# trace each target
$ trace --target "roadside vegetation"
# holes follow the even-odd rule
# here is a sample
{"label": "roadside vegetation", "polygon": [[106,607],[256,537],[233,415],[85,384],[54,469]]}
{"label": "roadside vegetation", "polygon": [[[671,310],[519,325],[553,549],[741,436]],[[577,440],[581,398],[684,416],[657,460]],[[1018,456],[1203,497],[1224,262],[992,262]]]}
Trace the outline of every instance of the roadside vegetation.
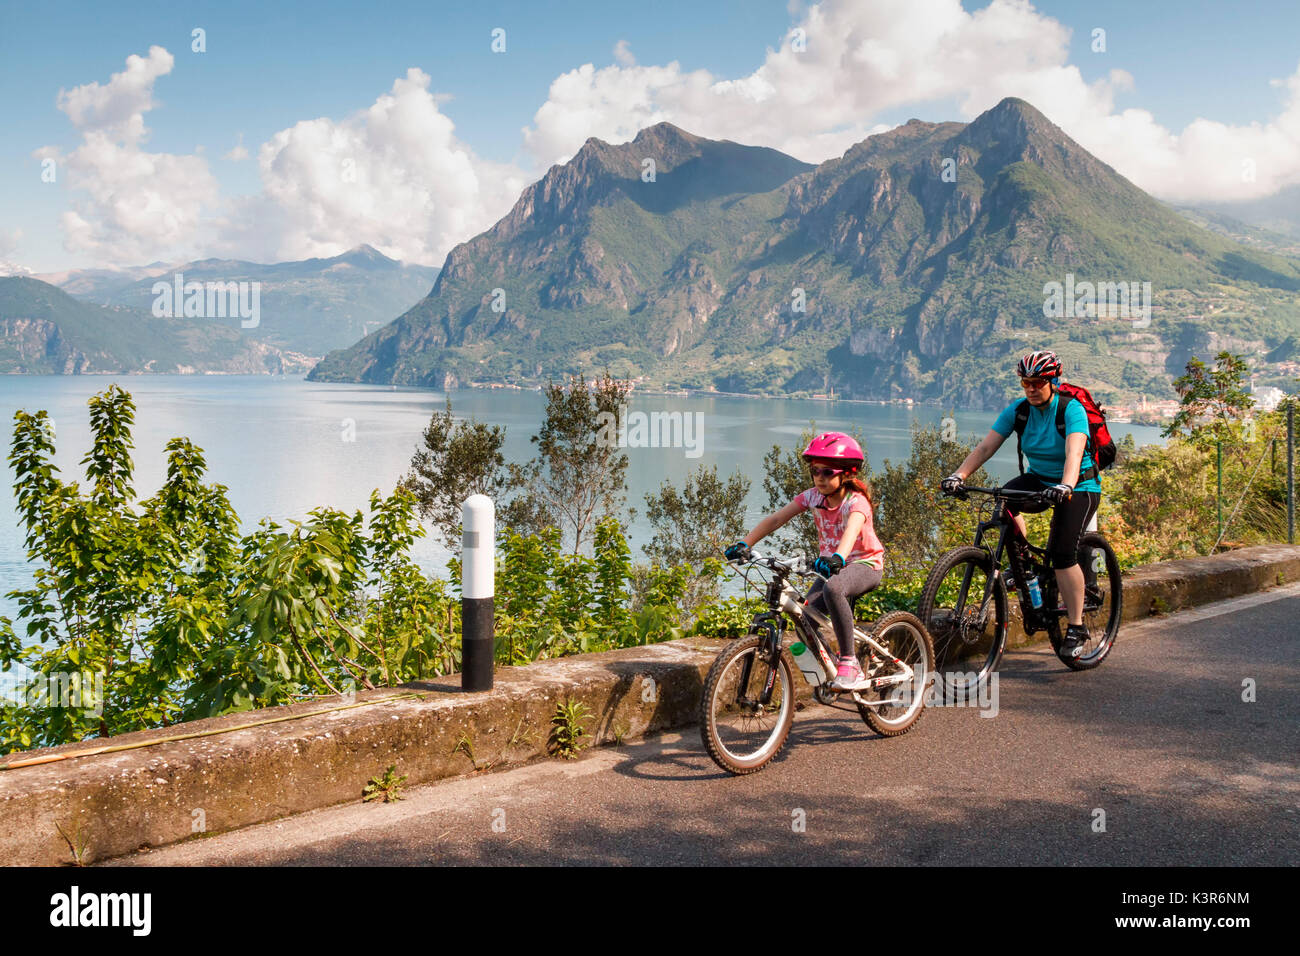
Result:
{"label": "roadside vegetation", "polygon": [[[90,400],[92,447],[83,460],[85,483],[59,476],[47,413],[16,412],[9,460],[35,584],[8,596],[19,604],[18,621],[0,617],[0,670],[24,675],[0,700],[0,753],[158,727],[193,719],[436,677],[460,667],[459,563],[451,560],[446,578],[426,576],[410,559],[410,545],[430,527],[449,545],[457,541],[462,498],[479,490],[499,498],[495,655],[501,665],[652,643],[692,634],[726,637],[743,635],[757,602],[728,589],[721,549],[747,531],[744,506],[753,477],[699,466],[679,488],[667,482],[643,501],[653,536],[636,558],[627,543],[626,452],[596,440],[601,417],[625,400],[627,386],[606,374],[591,387],[579,376],[546,389],[547,409],[532,461],[507,467],[501,454],[505,430],[455,418],[450,407],[433,415],[408,474],[388,497],[373,491],[367,516],[320,507],[287,527],[265,519],[246,536],[221,484],[206,483],[204,453],[182,437],[167,443],[167,481],[151,498],[136,500],[131,453],[135,406],[129,394],[115,385]],[[1284,413],[1251,414],[1244,362],[1223,352],[1212,369],[1194,359],[1176,385],[1183,402],[1165,447],[1125,448],[1105,477],[1100,524],[1124,567],[1286,538]],[[979,504],[942,499],[937,488],[980,436],[959,439],[935,427],[917,427],[908,459],[867,470],[875,495],[876,527],[888,555],[885,582],[858,606],[865,617],[913,607],[933,559],[973,534]],[[799,452],[813,432],[766,453],[761,481],[773,511],[808,484]],[[784,530],[773,547],[797,553],[816,549],[809,521]],[[1031,535],[1046,536],[1046,516],[1031,517]]]}

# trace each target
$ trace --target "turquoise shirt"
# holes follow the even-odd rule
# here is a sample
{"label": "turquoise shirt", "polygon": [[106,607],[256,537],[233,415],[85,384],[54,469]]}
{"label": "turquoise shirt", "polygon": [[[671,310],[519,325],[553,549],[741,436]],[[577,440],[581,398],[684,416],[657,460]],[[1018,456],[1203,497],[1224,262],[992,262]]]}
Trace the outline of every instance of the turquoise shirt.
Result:
{"label": "turquoise shirt", "polygon": [[[1061,396],[1055,391],[1050,402],[1042,407],[1030,406],[1028,418],[1021,440],[1021,446],[1026,462],[1026,471],[1050,484],[1062,482],[1065,460],[1065,440],[1056,429],[1057,406]],[[1078,433],[1089,436],[1087,413],[1079,401],[1073,400],[1066,406],[1065,419],[1066,436]],[[1003,409],[991,428],[1005,438],[1012,435],[1019,399]],[[1101,487],[1097,477],[1076,484],[1076,490],[1100,492]],[[1093,465],[1093,458],[1085,446],[1079,474],[1086,473]]]}

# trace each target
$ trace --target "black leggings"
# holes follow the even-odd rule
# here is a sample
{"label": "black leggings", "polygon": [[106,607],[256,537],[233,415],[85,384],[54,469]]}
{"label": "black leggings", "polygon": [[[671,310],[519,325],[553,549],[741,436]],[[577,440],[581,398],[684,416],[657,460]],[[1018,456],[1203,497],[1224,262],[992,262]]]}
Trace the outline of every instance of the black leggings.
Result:
{"label": "black leggings", "polygon": [[854,599],[878,586],[882,579],[882,572],[865,562],[855,562],[846,566],[827,581],[817,580],[810,589],[808,595],[809,603],[819,611],[830,616],[838,640],[841,656],[855,656],[853,635],[854,625],[851,603]]}
{"label": "black leggings", "polygon": [[[1100,501],[1100,493],[1091,491],[1075,491],[1067,502],[1054,506],[1047,549],[1051,566],[1056,569],[1065,569],[1079,565],[1079,543],[1085,528],[1097,511]],[[1025,491],[1039,491],[1056,484],[1029,473],[1018,476],[1005,484],[1004,488]],[[1014,515],[1020,512],[1039,513],[1052,506],[1046,504],[1030,506],[1018,502],[1014,507],[1008,506],[1009,513]]]}

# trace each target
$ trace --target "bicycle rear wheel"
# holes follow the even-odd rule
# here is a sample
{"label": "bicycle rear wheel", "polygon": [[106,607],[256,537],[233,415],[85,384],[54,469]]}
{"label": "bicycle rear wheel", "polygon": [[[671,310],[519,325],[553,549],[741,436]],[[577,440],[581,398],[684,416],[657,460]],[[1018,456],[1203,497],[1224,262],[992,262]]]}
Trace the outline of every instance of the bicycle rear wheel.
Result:
{"label": "bicycle rear wheel", "polygon": [[[706,678],[701,701],[701,736],[706,749],[715,763],[732,774],[743,775],[758,771],[778,755],[786,740],[793,721],[795,696],[792,663],[787,652],[781,649],[775,668],[763,655],[764,635],[753,633],[727,644],[712,665]],[[769,682],[772,686],[768,704],[760,701]]]}
{"label": "bicycle rear wheel", "polygon": [[1083,622],[1090,635],[1077,658],[1062,657],[1060,653],[1063,633],[1068,622],[1063,604],[1059,609],[1060,617],[1048,631],[1052,646],[1064,664],[1075,670],[1084,670],[1096,667],[1104,660],[1114,645],[1122,615],[1122,581],[1118,561],[1108,542],[1099,532],[1087,532],[1080,538],[1079,559],[1085,575],[1085,594]]}
{"label": "bicycle rear wheel", "polygon": [[950,550],[940,557],[928,576],[918,608],[917,614],[933,641],[935,680],[944,682],[937,689],[954,698],[978,689],[998,665],[1005,647],[1008,616],[1007,595],[1000,576],[993,578],[992,558],[986,549],[967,546]]}
{"label": "bicycle rear wheel", "polygon": [[[865,722],[883,736],[898,736],[910,730],[920,718],[924,709],[926,693],[933,675],[934,649],[929,635],[918,617],[906,611],[895,611],[881,617],[871,635],[896,658],[912,669],[912,676],[908,681],[858,692],[866,701],[894,701],[876,706],[859,703],[857,708]],[[858,657],[864,672],[871,672],[873,648],[861,641],[858,647]],[[892,663],[884,662],[875,669],[873,676],[887,677],[898,669]]]}

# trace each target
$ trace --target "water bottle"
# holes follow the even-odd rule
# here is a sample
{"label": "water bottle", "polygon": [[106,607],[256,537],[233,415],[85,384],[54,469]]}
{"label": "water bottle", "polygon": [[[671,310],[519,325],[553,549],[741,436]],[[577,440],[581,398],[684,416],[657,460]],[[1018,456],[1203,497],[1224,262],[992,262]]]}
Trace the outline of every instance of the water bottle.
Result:
{"label": "water bottle", "polygon": [[1037,576],[1032,574],[1028,576],[1027,587],[1032,606],[1036,609],[1042,608],[1042,595],[1041,590]]}
{"label": "water bottle", "polygon": [[811,685],[817,686],[823,682],[824,678],[821,666],[816,654],[802,642],[791,644],[790,652],[797,667]]}

